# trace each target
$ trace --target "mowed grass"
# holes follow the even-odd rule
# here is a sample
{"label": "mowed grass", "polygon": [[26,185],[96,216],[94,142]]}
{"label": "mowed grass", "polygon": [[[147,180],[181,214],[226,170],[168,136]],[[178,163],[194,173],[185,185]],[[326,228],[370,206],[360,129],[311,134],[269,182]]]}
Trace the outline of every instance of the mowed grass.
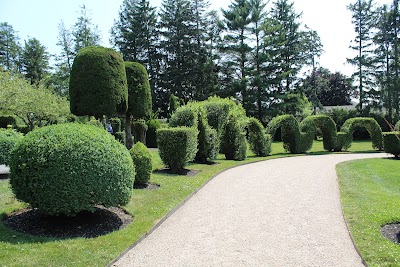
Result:
{"label": "mowed grass", "polygon": [[[8,180],[0,180],[0,266],[105,266],[120,255],[127,248],[134,243],[147,232],[169,212],[216,174],[231,167],[258,161],[280,157],[293,156],[285,152],[281,142],[274,142],[272,146],[272,155],[264,158],[256,157],[249,151],[246,161],[225,161],[223,155],[219,155],[215,165],[188,164],[187,169],[201,170],[196,176],[190,177],[154,172],[151,177],[151,182],[162,185],[159,190],[134,190],[130,203],[123,208],[134,216],[134,221],[124,229],[100,237],[87,239],[83,238],[65,239],[67,240],[32,236],[16,232],[5,228],[2,222],[4,215],[28,206],[16,200],[13,195]],[[354,142],[350,152],[373,152],[371,142]],[[157,151],[152,151],[154,169],[160,169],[164,167]],[[322,141],[316,141],[310,154],[319,154],[328,153],[323,150]]]}
{"label": "mowed grass", "polygon": [[400,266],[400,245],[393,243],[382,236],[380,230],[383,225],[395,222],[400,222],[400,160],[396,160],[392,158],[385,158],[383,159],[367,159],[341,163],[337,166],[343,210],[355,243],[363,258],[369,266]]}

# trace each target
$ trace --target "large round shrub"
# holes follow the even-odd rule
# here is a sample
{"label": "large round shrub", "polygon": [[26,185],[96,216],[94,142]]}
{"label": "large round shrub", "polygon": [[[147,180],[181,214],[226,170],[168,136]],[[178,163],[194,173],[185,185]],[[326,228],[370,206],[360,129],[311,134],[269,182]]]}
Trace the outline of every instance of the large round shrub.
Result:
{"label": "large round shrub", "polygon": [[142,184],[146,184],[150,179],[151,174],[152,170],[152,158],[149,150],[144,144],[139,141],[134,145],[130,151],[130,154],[132,158],[135,168],[136,172],[135,181],[134,183],[138,185]]}
{"label": "large round shrub", "polygon": [[8,130],[4,129],[0,129],[0,164],[2,164],[9,165],[10,155],[11,150],[12,150],[17,143],[17,142],[23,138],[23,135],[15,131],[10,129]]}
{"label": "large round shrub", "polygon": [[62,214],[73,215],[84,210],[93,211],[96,205],[113,206],[124,205],[130,200],[133,181],[135,173],[133,163],[129,151],[104,130],[90,125],[72,123],[44,127],[27,134],[23,140],[17,144],[11,155],[10,178],[12,189],[18,199],[28,203],[34,208],[38,209],[47,214]]}
{"label": "large round shrub", "polygon": [[74,60],[71,71],[69,88],[70,102],[70,108],[72,113],[79,116],[86,115],[91,115],[99,118],[104,115],[111,116],[120,113],[125,113],[127,108],[128,94],[127,82],[124,63],[121,55],[112,49],[96,46],[90,46],[80,50]]}

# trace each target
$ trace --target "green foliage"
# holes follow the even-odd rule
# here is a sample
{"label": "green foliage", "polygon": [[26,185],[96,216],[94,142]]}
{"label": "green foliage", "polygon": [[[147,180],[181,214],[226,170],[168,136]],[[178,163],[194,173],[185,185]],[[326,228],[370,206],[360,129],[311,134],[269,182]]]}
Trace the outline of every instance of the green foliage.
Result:
{"label": "green foliage", "polygon": [[49,54],[46,50],[45,46],[41,44],[39,40],[35,38],[29,38],[25,43],[22,53],[22,67],[25,74],[26,79],[28,79],[33,86],[33,84],[37,85],[47,74],[49,69]]}
{"label": "green foliage", "polygon": [[152,170],[152,158],[149,150],[144,144],[139,141],[134,145],[130,151],[129,151],[132,158],[136,173],[134,184],[146,184],[150,179],[151,174]]}
{"label": "green foliage", "polygon": [[146,122],[148,129],[146,133],[146,143],[147,147],[152,148],[156,148],[157,146],[157,135],[156,133],[158,129],[162,127],[162,126],[159,120],[155,119],[152,119]]}
{"label": "green foliage", "polygon": [[302,131],[300,131],[300,127],[298,122],[293,115],[283,115],[273,118],[268,125],[267,132],[272,136],[274,136],[277,129],[281,127],[281,137],[285,150],[293,154],[304,153],[312,148],[313,141],[315,134],[315,127],[309,123],[305,123],[303,127]]}
{"label": "green foliage", "polygon": [[117,132],[121,132],[121,120],[118,118],[111,118],[110,121],[111,127],[113,128],[113,132],[115,133]]}
{"label": "green foliage", "polygon": [[346,133],[352,136],[357,127],[362,127],[366,129],[370,135],[372,141],[372,145],[374,149],[382,150],[383,148],[382,137],[382,131],[379,125],[375,119],[371,118],[351,118],[346,121],[343,125],[341,129],[341,131]]}
{"label": "green foliage", "polygon": [[127,112],[132,115],[134,119],[149,119],[151,115],[152,109],[152,99],[150,87],[149,79],[146,68],[142,64],[135,62],[125,62],[126,75],[128,86],[128,108]]}
{"label": "green foliage", "polygon": [[91,46],[80,50],[74,60],[71,73],[69,86],[70,104],[71,112],[76,115],[92,115],[98,118],[104,115],[111,116],[120,113],[125,113],[127,108],[128,94],[128,90],[124,63],[121,55],[114,50],[98,46]]}
{"label": "green foliage", "polygon": [[265,129],[259,120],[255,118],[250,118],[249,121],[247,128],[248,126],[248,139],[250,146],[251,149],[256,156],[264,157],[270,154],[271,150],[271,136],[267,134],[265,134]]}
{"label": "green foliage", "polygon": [[400,157],[400,132],[384,132],[383,135],[383,142],[384,150],[385,152],[393,155],[397,158]]}
{"label": "green foliage", "polygon": [[4,116],[0,116],[0,128],[6,128],[9,126],[7,125],[12,125],[14,128],[16,125],[16,120],[14,116],[8,116],[2,115]]}
{"label": "green foliage", "polygon": [[343,150],[345,151],[349,148],[351,147],[352,143],[352,136],[349,134],[345,132],[338,132],[337,135],[337,141],[336,145],[334,149],[334,151],[339,151]]}
{"label": "green foliage", "polygon": [[195,103],[190,103],[184,106],[181,106],[174,112],[169,120],[169,126],[172,127],[177,127],[181,126],[190,127],[197,127],[197,123],[198,119],[197,114],[198,108]]}
{"label": "green foliage", "polygon": [[306,132],[313,132],[315,133],[318,128],[321,131],[323,138],[324,149],[328,151],[334,151],[337,146],[337,136],[336,125],[332,118],[326,115],[314,115],[306,117],[301,123],[300,126],[301,131]]}
{"label": "green foliage", "polygon": [[134,139],[135,142],[139,142],[145,143],[146,141],[146,134],[148,127],[145,122],[144,120],[134,120],[132,124],[132,132]]}
{"label": "green foliage", "polygon": [[183,103],[184,105],[184,101],[178,97],[172,94],[169,99],[169,113],[170,115],[174,113]]}
{"label": "green foliage", "polygon": [[126,142],[125,136],[125,132],[121,131],[123,132],[114,132],[114,136],[116,140],[120,142],[121,144],[125,145],[125,140]]}
{"label": "green foliage", "polygon": [[246,153],[247,149],[245,129],[246,123],[243,119],[240,114],[234,111],[231,111],[228,116],[224,124],[222,133],[221,138],[221,150],[225,155],[226,159],[231,160],[244,160],[246,157]]}
{"label": "green foliage", "polygon": [[106,131],[90,125],[72,123],[48,126],[31,132],[16,146],[12,153],[10,168],[11,173],[10,180],[14,194],[19,200],[29,203],[33,208],[37,208],[47,214],[62,214],[73,215],[83,210],[94,211],[95,205],[114,206],[123,205],[129,202],[135,171],[129,152],[110,135]]}
{"label": "green foliage", "polygon": [[23,135],[13,130],[8,129],[8,130],[4,129],[0,129],[0,165],[5,164],[5,165],[9,165],[10,161],[10,153],[17,143],[19,141],[23,138]]}
{"label": "green foliage", "polygon": [[93,125],[91,126],[96,126],[96,127],[104,129],[104,127],[102,123],[98,120],[93,117],[91,117],[89,121],[85,124]]}
{"label": "green foliage", "polygon": [[395,126],[395,131],[400,131],[400,121],[398,121]]}
{"label": "green foliage", "polygon": [[0,71],[0,110],[17,117],[23,121],[25,125],[29,127],[29,130],[33,130],[36,126],[40,127],[49,124],[60,122],[65,122],[70,114],[68,101],[64,98],[56,95],[40,85],[38,87],[32,86],[23,78],[10,72]]}
{"label": "green foliage", "polygon": [[182,127],[178,127],[174,128],[162,128],[157,131],[157,142],[161,159],[174,173],[179,173],[187,162],[194,160],[197,152],[197,138],[198,132],[196,128]]}

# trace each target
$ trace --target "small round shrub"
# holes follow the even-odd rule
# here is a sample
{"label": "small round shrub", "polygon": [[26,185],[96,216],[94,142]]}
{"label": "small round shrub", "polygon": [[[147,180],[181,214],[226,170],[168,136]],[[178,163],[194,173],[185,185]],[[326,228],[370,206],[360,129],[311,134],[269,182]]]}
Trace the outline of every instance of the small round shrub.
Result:
{"label": "small round shrub", "polygon": [[134,184],[140,185],[142,184],[146,184],[150,179],[151,174],[152,170],[152,158],[149,150],[143,143],[139,142],[138,142],[131,148],[130,153],[135,167],[136,173]]}
{"label": "small round shrub", "polygon": [[157,138],[156,131],[160,128],[162,127],[160,121],[156,119],[152,119],[146,122],[146,123],[148,127],[146,134],[146,143],[147,147],[152,148],[156,148],[157,146]]}
{"label": "small round shrub", "polygon": [[255,118],[250,118],[249,121],[247,128],[248,126],[248,139],[250,146],[250,148],[256,156],[263,157],[264,157],[270,154],[271,150],[271,139],[270,135],[265,134],[265,130],[263,126],[259,120]]}
{"label": "small round shrub", "polygon": [[0,165],[4,164],[5,165],[9,165],[10,157],[12,149],[14,148],[18,141],[20,141],[23,137],[23,135],[13,130],[9,129],[8,130],[4,129],[0,129]]}
{"label": "small round shrub", "polygon": [[11,173],[10,180],[13,192],[18,199],[25,202],[47,214],[55,215],[59,214],[74,215],[82,210],[94,211],[96,205],[103,205],[107,207],[127,204],[130,199],[135,174],[134,167],[129,151],[104,130],[94,126],[84,124],[70,123],[43,127],[27,134],[23,140],[19,142],[12,152],[10,168]]}
{"label": "small round shrub", "polygon": [[197,138],[198,132],[196,128],[192,127],[177,127],[175,128],[162,128],[157,131],[157,140],[159,151],[160,156],[165,165],[166,165],[170,168],[172,172],[176,173],[180,172],[187,162],[194,160],[197,152]]}

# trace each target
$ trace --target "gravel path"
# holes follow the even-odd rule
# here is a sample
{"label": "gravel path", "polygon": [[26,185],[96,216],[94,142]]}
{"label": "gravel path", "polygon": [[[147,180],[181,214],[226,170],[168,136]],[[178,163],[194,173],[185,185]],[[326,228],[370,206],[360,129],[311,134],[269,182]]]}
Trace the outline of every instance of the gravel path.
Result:
{"label": "gravel path", "polygon": [[340,162],[356,159],[375,157],[385,157],[387,154],[337,154],[331,155],[295,157],[270,160],[238,167],[228,170],[217,176],[172,215],[151,234],[124,254],[113,266],[281,266],[297,266],[347,266],[352,267],[363,266],[362,261],[355,249],[349,235],[342,215],[335,166]]}
{"label": "gravel path", "polygon": [[8,174],[9,172],[9,167],[5,165],[0,165],[0,174]]}

